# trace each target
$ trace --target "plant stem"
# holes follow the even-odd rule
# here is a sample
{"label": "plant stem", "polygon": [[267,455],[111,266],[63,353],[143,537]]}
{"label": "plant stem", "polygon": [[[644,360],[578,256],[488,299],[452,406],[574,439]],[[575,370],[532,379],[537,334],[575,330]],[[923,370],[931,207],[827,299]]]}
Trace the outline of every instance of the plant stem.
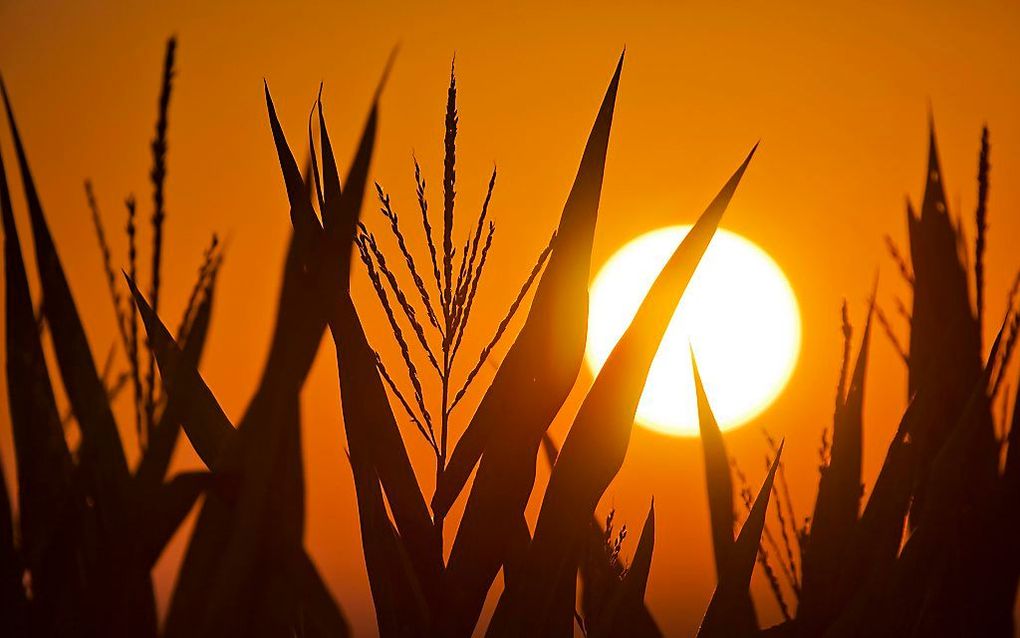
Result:
{"label": "plant stem", "polygon": [[[451,363],[450,356],[450,339],[444,335],[443,342],[443,372],[441,380],[442,391],[440,447],[437,459],[436,483],[437,485],[445,469],[448,447],[449,399],[449,387]],[[441,550],[443,546],[443,535],[444,515],[435,513],[434,521]],[[450,334],[450,323],[449,319],[450,313],[445,312],[447,319],[446,323],[447,327],[446,334]]]}

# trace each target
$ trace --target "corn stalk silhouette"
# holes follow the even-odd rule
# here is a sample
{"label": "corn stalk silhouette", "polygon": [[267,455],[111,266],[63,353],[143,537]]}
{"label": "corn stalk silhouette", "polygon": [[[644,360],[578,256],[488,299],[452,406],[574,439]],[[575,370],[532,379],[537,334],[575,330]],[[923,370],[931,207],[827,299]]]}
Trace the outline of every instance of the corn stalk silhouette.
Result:
{"label": "corn stalk silhouette", "polygon": [[[592,245],[623,58],[617,64],[587,140],[556,230],[465,375],[461,349],[494,244],[494,172],[465,242],[455,241],[457,88],[452,68],[445,115],[441,222],[432,223],[423,172],[415,159],[414,175],[424,246],[411,246],[395,204],[379,183],[373,189],[398,255],[386,255],[369,221],[362,219],[386,73],[382,76],[344,182],[331,144],[320,90],[309,118],[309,162],[301,172],[265,86],[269,126],[284,180],[292,225],[269,355],[253,398],[235,428],[198,371],[224,248],[214,235],[175,333],[166,327],[159,302],[167,192],[168,120],[176,45],[171,39],[165,58],[153,151],[152,265],[147,297],[139,286],[138,203],[126,200],[128,253],[123,288],[93,186],[85,184],[120,342],[97,367],[44,212],[5,86],[2,91],[30,219],[42,302],[33,303],[3,162],[0,156],[0,210],[4,232],[7,378],[18,476],[15,507],[4,485],[0,501],[0,634],[15,636],[348,636],[347,621],[304,548],[304,486],[299,395],[327,327],[336,350],[344,437],[356,492],[361,540],[380,636],[469,636],[480,630],[482,605],[502,570],[503,588],[484,633],[490,636],[570,636],[577,626],[587,637],[662,636],[645,600],[656,535],[653,501],[630,562],[622,560],[627,525],[596,518],[596,507],[624,462],[638,401],[662,336],[754,153],[752,149],[672,255],[581,403],[560,449],[546,431],[577,380],[585,346]],[[766,434],[765,479],[757,493],[728,452],[692,354],[717,582],[699,630],[700,636],[1011,636],[1019,567],[1020,416],[994,418],[992,406],[1003,394],[1020,327],[1011,290],[1006,317],[987,353],[983,349],[990,148],[987,129],[981,137],[973,257],[946,203],[933,129],[920,213],[908,206],[909,256],[886,240],[912,303],[895,302],[910,329],[905,347],[873,291],[856,358],[846,304],[843,309],[843,350],[832,427],[822,432],[820,487],[809,518],[797,518],[782,462],[785,443]],[[877,479],[864,500],[861,480],[864,393],[873,320],[893,342],[908,368],[909,401]],[[150,569],[200,495],[204,496],[162,628],[157,624]],[[354,255],[368,276],[400,353],[399,362],[384,362],[368,338],[349,285]],[[141,462],[130,470],[110,403],[130,387]],[[404,444],[404,430],[424,439],[435,456],[436,489],[429,499],[423,494]],[[459,437],[450,426],[503,339],[511,343]],[[784,617],[780,624],[762,629],[748,586],[758,565]],[[181,428],[208,470],[166,476]],[[540,454],[553,467],[533,529],[524,518]],[[465,493],[465,514],[454,531],[445,522],[451,507]],[[63,383],[53,384],[44,353],[49,342]],[[439,397],[427,394],[426,373],[438,379]],[[62,387],[70,409],[61,415],[56,387]],[[71,449],[68,428],[80,431],[81,446]],[[518,312],[525,317],[515,337],[508,333]],[[126,358],[126,370],[116,371],[116,351]],[[736,516],[735,492],[746,514]]]}

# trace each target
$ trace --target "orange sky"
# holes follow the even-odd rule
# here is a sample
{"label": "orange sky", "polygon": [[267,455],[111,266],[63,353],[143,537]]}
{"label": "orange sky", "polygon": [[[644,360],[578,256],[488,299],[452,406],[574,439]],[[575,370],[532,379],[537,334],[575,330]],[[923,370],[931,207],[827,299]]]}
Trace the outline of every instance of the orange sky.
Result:
{"label": "orange sky", "polygon": [[[65,266],[98,359],[117,337],[81,182],[93,178],[116,255],[125,255],[123,196],[135,192],[147,217],[149,154],[164,39],[179,35],[178,72],[171,113],[163,309],[173,325],[182,309],[209,235],[215,230],[231,239],[202,372],[231,417],[239,417],[256,383],[267,346],[289,221],[286,198],[266,119],[261,82],[267,77],[295,154],[305,154],[305,121],[320,79],[337,157],[345,167],[387,52],[399,41],[401,52],[384,96],[373,176],[391,190],[398,212],[414,213],[410,151],[416,151],[431,184],[440,184],[443,105],[450,59],[456,52],[461,124],[457,153],[462,237],[479,206],[493,161],[500,171],[491,211],[498,224],[489,276],[501,283],[482,290],[463,348],[472,353],[482,346],[555,226],[591,124],[619,51],[627,47],[597,231],[593,272],[624,242],[657,226],[692,222],[757,139],[763,142],[722,224],[763,246],[784,269],[799,297],[804,325],[801,360],[783,396],[757,420],[726,438],[756,488],[763,475],[761,426],[787,438],[786,458],[798,513],[809,512],[816,484],[819,431],[830,419],[840,349],[839,304],[845,295],[859,327],[875,269],[882,270],[879,299],[892,317],[894,295],[910,300],[882,246],[886,232],[905,248],[904,196],[919,197],[925,163],[927,108],[934,108],[951,206],[963,211],[971,238],[979,128],[989,123],[992,143],[987,292],[990,322],[997,324],[1017,263],[1005,241],[1020,234],[1020,114],[1020,6],[1015,2],[819,3],[591,3],[554,7],[532,2],[497,9],[447,3],[311,3],[286,8],[267,2],[148,3],[52,2],[0,3],[0,62]],[[700,443],[636,429],[625,466],[602,502],[633,529],[639,528],[650,498],[655,495],[659,530],[647,601],[669,636],[697,626],[714,584]],[[372,635],[374,622],[360,549],[352,481],[344,458],[333,345],[326,344],[303,395],[309,502],[307,544],[360,635]],[[865,476],[874,478],[904,401],[904,370],[882,333],[876,333],[866,409]],[[390,360],[396,354],[363,274],[355,274],[355,296],[374,342]],[[159,591],[168,593],[185,538],[179,535],[157,568]],[[420,438],[407,436],[426,494],[431,494],[432,463]],[[591,377],[585,372],[553,430],[560,439]],[[14,470],[5,393],[0,414],[0,444],[8,474]],[[775,605],[756,576],[755,593],[763,617],[775,619]],[[31,255],[27,219],[17,191],[16,214],[24,247]],[[0,142],[10,172],[14,157],[5,127]],[[371,227],[385,230],[373,205],[363,212]],[[181,450],[179,468],[198,464],[190,450]]]}

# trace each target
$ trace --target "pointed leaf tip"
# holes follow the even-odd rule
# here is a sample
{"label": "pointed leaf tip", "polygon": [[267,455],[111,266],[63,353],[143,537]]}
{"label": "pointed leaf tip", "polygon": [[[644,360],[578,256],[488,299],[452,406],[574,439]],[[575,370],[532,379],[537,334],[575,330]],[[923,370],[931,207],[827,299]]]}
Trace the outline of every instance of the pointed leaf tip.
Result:
{"label": "pointed leaf tip", "polygon": [[373,97],[373,110],[377,109],[377,104],[386,85],[390,74],[395,63],[396,58],[400,49],[399,41],[391,50],[384,66],[382,74]]}

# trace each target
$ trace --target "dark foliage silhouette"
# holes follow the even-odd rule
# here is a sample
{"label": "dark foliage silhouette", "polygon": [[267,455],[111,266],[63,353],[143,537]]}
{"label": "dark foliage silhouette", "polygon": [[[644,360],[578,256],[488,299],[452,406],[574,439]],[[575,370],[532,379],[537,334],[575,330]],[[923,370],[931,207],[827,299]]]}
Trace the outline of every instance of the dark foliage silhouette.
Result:
{"label": "dark foliage silhouette", "polygon": [[[596,517],[596,507],[624,463],[639,399],[657,347],[758,146],[753,147],[667,262],[579,406],[559,450],[547,431],[577,380],[585,345],[592,246],[623,60],[621,55],[594,121],[553,237],[536,258],[484,347],[461,366],[473,308],[495,240],[495,169],[463,245],[456,239],[458,91],[452,68],[444,120],[441,216],[430,212],[424,172],[414,160],[415,197],[425,245],[410,246],[397,202],[377,183],[378,207],[399,254],[386,255],[363,212],[379,120],[378,105],[392,58],[384,70],[344,181],[331,143],[320,89],[308,120],[309,166],[301,172],[265,84],[269,128],[279,161],[292,225],[269,354],[251,400],[235,428],[199,371],[224,249],[214,235],[175,333],[168,329],[159,300],[167,211],[168,129],[176,42],[167,45],[152,153],[152,265],[146,294],[138,273],[137,202],[126,199],[129,252],[121,277],[92,184],[85,185],[120,340],[98,367],[47,221],[5,85],[1,86],[30,222],[41,302],[34,304],[2,157],[0,167],[6,309],[6,365],[18,482],[0,491],[0,628],[2,636],[341,637],[349,635],[348,623],[304,548],[305,493],[299,396],[327,328],[335,348],[343,413],[339,416],[357,497],[357,517],[378,629],[381,636],[571,636],[576,628],[590,638],[662,636],[645,599],[656,540],[654,500],[628,563],[621,558],[628,527]],[[692,355],[717,582],[698,636],[1011,636],[1020,565],[1020,416],[993,416],[1020,330],[1013,296],[994,343],[983,349],[990,143],[987,129],[980,140],[974,257],[947,206],[933,126],[920,213],[908,204],[909,257],[887,240],[898,270],[913,293],[907,348],[897,346],[910,377],[907,407],[866,500],[862,478],[865,389],[873,322],[898,344],[895,328],[881,310],[876,282],[855,359],[848,313],[843,309],[844,350],[831,429],[823,434],[819,488],[808,519],[796,518],[783,465],[784,442],[767,437],[766,477],[756,493],[729,454]],[[158,625],[150,572],[165,545],[204,495],[163,626]],[[385,362],[368,338],[359,305],[351,296],[352,261],[364,268],[400,353],[399,362]],[[132,471],[110,404],[123,389],[131,389],[140,461]],[[406,433],[424,438],[435,458],[436,491],[424,495],[403,440]],[[783,614],[783,623],[762,629],[748,588],[759,565]],[[541,453],[553,468],[533,530],[524,517]],[[181,429],[207,469],[166,476]],[[451,415],[475,391],[479,402],[462,433],[452,432]],[[480,371],[502,341],[510,341],[488,387],[480,388]],[[481,627],[482,606],[502,571],[503,585],[492,619]],[[454,530],[445,517],[464,491],[466,512]],[[45,349],[52,348],[61,383],[50,377]],[[71,412],[60,415],[57,388],[63,388]],[[118,348],[128,363],[118,374],[111,362]],[[426,375],[435,375],[440,392],[431,397]],[[80,445],[73,449],[66,428],[80,432]],[[524,316],[516,336],[509,333],[518,312]],[[735,488],[746,514],[735,512]]]}

